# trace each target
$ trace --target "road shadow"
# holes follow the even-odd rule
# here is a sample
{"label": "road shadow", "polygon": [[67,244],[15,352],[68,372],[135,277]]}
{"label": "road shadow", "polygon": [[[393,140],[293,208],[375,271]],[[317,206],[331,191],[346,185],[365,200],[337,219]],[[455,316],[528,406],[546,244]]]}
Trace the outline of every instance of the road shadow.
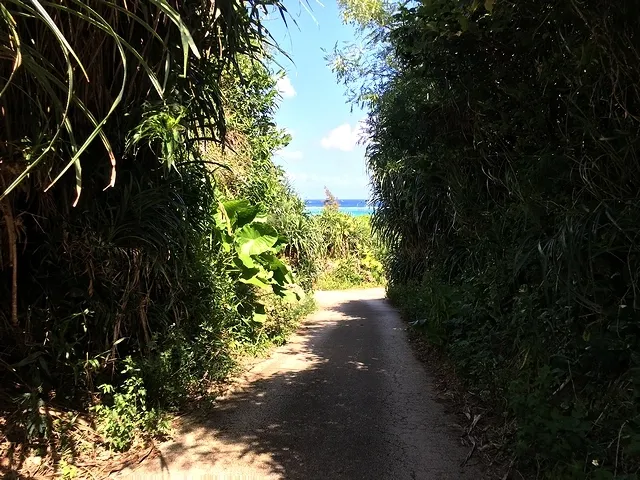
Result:
{"label": "road shadow", "polygon": [[[442,459],[434,459],[433,471],[413,471],[412,460],[398,434],[390,432],[389,426],[398,420],[391,415],[389,384],[385,354],[380,344],[380,322],[371,320],[379,307],[372,301],[350,300],[324,310],[304,323],[288,347],[279,350],[272,359],[281,363],[276,373],[262,375],[221,401],[206,418],[194,418],[183,423],[174,441],[162,447],[160,461],[164,479],[177,473],[216,466],[216,470],[235,472],[234,465],[254,465],[261,478],[270,476],[291,479],[397,479],[407,478],[428,479],[464,478],[457,469],[455,475],[443,475]],[[444,457],[451,454],[445,445],[435,444],[434,451],[423,454]],[[428,436],[430,432],[427,425],[416,425],[419,434]]]}

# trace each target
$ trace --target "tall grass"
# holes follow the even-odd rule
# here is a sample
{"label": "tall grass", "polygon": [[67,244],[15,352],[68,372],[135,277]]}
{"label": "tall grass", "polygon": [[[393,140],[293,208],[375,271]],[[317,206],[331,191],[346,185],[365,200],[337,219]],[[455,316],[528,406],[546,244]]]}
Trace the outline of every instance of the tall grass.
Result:
{"label": "tall grass", "polygon": [[[269,157],[288,140],[272,123],[277,102],[274,75],[263,66],[271,40],[261,21],[266,12],[286,12],[280,2],[181,2],[165,0],[114,2],[105,0],[45,2],[11,0],[0,5],[0,158],[1,226],[0,235],[0,408],[16,413],[12,437],[47,443],[44,438],[54,439],[43,405],[57,405],[84,410],[102,404],[101,419],[130,418],[130,428],[139,428],[138,413],[117,409],[128,402],[143,403],[149,413],[152,407],[178,408],[228,374],[239,351],[280,339],[304,310],[300,304],[270,308],[281,301],[248,283],[233,248],[224,243],[218,220],[222,200],[247,199],[268,216],[261,230],[275,232],[275,242],[264,252],[284,279],[293,266],[300,284],[310,285],[308,226],[301,204]],[[130,430],[113,446],[128,447]],[[249,146],[243,152],[236,140]]]}
{"label": "tall grass", "polygon": [[377,82],[369,122],[371,141],[367,154],[377,209],[372,222],[389,247],[389,294],[415,323],[448,352],[471,390],[506,417],[512,435],[506,445],[522,470],[537,472],[537,478],[636,478],[640,443],[638,314],[640,179],[637,154],[640,93],[636,80],[640,68],[636,1],[602,2],[519,1],[464,3],[440,0],[401,7],[386,31],[382,48],[390,77]]}
{"label": "tall grass", "polygon": [[339,211],[337,203],[328,190],[328,199],[321,213],[313,217],[314,227],[320,240],[321,247],[317,261],[319,271],[316,286],[320,290],[332,290],[362,287],[378,286],[384,284],[384,275],[382,261],[385,255],[384,248],[381,241],[372,231],[371,227],[370,216],[355,216]]}

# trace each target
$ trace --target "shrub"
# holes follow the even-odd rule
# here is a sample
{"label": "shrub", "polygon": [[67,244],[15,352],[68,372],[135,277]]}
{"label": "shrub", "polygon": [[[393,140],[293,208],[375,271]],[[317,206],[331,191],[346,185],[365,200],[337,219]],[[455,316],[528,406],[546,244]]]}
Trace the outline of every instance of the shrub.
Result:
{"label": "shrub", "polygon": [[368,286],[381,285],[384,281],[383,265],[381,261],[384,254],[383,249],[371,229],[369,216],[354,216],[341,212],[334,206],[324,207],[321,214],[313,217],[323,250],[318,255],[318,260],[320,271],[316,284],[318,289],[341,289]]}
{"label": "shrub", "polygon": [[390,296],[398,302],[407,317],[448,353],[471,390],[498,408],[518,427],[506,444],[515,454],[520,468],[537,472],[537,478],[635,478],[640,465],[638,451],[640,428],[640,307],[636,299],[640,273],[640,253],[637,240],[640,211],[639,117],[633,113],[640,103],[638,3],[632,0],[587,2],[533,1],[464,2],[441,0],[411,4],[383,3],[384,16],[362,20],[369,12],[346,0],[347,17],[375,30],[364,53],[374,66],[358,63],[358,59],[337,57],[335,67],[344,80],[356,79],[362,86],[357,98],[370,108],[367,157],[376,209],[371,223],[388,248],[387,270]]}
{"label": "shrub", "polygon": [[139,370],[135,365],[132,359],[128,357],[123,361],[124,369],[121,373],[124,379],[119,387],[115,388],[110,384],[103,384],[99,386],[103,396],[103,401],[107,396],[111,401],[107,404],[102,402],[92,407],[96,415],[98,431],[102,436],[107,445],[117,451],[122,451],[128,449],[136,439],[151,435],[162,435],[168,432],[168,420],[154,408],[148,410],[147,403],[147,393]]}

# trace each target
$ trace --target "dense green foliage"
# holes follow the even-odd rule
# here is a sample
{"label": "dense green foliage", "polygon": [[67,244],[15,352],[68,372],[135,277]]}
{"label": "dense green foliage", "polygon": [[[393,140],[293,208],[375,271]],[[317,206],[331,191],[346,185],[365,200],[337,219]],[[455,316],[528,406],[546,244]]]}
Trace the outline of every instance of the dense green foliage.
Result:
{"label": "dense green foliage", "polygon": [[339,211],[337,199],[327,190],[327,198],[322,213],[313,217],[313,226],[322,246],[317,255],[316,261],[318,272],[316,287],[321,290],[333,290],[382,285],[384,281],[384,273],[381,261],[383,256],[383,246],[371,230],[370,216],[355,216]]}
{"label": "dense green foliage", "polygon": [[[427,0],[402,6],[384,4],[390,20],[368,29],[367,57],[340,55],[333,60],[340,77],[359,88],[356,99],[370,107],[368,161],[378,208],[372,220],[379,235],[387,241],[390,254],[387,265],[390,298],[451,357],[470,389],[505,416],[512,435],[503,447],[514,452],[520,471],[538,472],[536,478],[636,478],[640,462],[640,332],[638,292],[640,269],[640,165],[638,160],[640,89],[640,31],[638,2],[632,0],[610,1],[483,1]],[[368,22],[366,2],[357,2],[350,15],[366,27]]]}
{"label": "dense green foliage", "polygon": [[[16,421],[11,438],[53,441],[50,408],[61,406],[94,411],[105,440],[113,449],[126,449],[143,430],[163,430],[161,410],[180,407],[231,373],[238,355],[280,342],[311,305],[305,294],[313,282],[314,231],[303,204],[287,184],[283,172],[272,164],[270,156],[290,139],[272,123],[278,100],[273,73],[266,68],[268,34],[261,25],[264,4],[237,2],[218,3],[153,0],[120,5],[98,1],[48,3],[15,1],[0,5],[0,118],[6,127],[0,130],[0,177],[2,216],[0,235],[0,404]],[[76,76],[84,70],[90,83]],[[61,175],[69,167],[77,173]]]}

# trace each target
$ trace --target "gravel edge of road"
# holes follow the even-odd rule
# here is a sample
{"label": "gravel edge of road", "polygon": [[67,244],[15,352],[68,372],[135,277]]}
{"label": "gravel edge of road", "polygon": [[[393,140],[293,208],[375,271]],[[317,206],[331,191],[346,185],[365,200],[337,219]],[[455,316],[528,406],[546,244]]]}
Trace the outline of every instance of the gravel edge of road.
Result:
{"label": "gravel edge of road", "polygon": [[476,395],[465,387],[454,366],[446,354],[430,343],[426,335],[410,325],[401,317],[405,323],[408,341],[416,358],[422,363],[429,374],[433,377],[436,394],[436,400],[444,405],[446,413],[457,420],[456,425],[465,444],[469,449],[469,456],[479,458],[488,475],[492,478],[503,480],[517,479],[522,480],[527,478],[520,472],[513,469],[514,459],[504,455],[500,448],[506,443],[513,441],[512,436],[514,432],[513,425],[506,424],[502,416]]}

